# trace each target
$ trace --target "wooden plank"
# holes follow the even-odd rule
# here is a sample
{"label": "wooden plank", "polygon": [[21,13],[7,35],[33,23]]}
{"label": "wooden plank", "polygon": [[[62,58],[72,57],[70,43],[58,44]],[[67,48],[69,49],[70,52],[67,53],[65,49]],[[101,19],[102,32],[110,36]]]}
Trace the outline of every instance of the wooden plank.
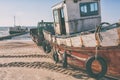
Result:
{"label": "wooden plank", "polygon": [[99,44],[102,46],[118,46],[118,42],[119,38],[117,30],[117,28],[113,29],[112,29],[105,32],[102,32],[101,35],[103,38],[102,42]]}

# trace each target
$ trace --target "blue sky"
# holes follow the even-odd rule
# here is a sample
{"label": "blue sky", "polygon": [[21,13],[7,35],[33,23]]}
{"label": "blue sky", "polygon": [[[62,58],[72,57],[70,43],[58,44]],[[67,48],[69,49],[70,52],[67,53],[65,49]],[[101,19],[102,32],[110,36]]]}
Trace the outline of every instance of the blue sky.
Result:
{"label": "blue sky", "polygon": [[[32,26],[34,25],[36,26],[38,21],[41,21],[42,19],[46,21],[53,21],[52,15],[52,11],[51,6],[57,3],[58,2],[63,1],[61,0],[0,0],[0,26],[13,26],[13,16],[16,16],[16,24],[19,25],[30,26],[28,25]],[[119,11],[120,5],[120,0],[101,0],[102,10],[102,21],[106,21],[112,23],[117,22],[120,18],[120,9]]]}
{"label": "blue sky", "polygon": [[101,5],[102,11],[101,9],[102,15],[102,21],[107,22],[105,21],[112,23],[118,22],[120,19],[120,0],[101,0]]}

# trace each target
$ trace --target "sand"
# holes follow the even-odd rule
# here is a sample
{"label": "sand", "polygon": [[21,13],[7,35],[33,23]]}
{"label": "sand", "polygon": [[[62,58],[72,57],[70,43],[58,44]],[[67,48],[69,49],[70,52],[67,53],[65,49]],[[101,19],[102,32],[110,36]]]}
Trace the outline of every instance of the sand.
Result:
{"label": "sand", "polygon": [[53,60],[47,55],[43,52],[42,48],[36,46],[34,42],[30,40],[8,40],[6,41],[0,41],[0,80],[94,80],[93,78],[87,77],[89,76],[85,73],[81,71],[72,69],[72,68],[67,69],[63,69],[61,65],[62,64],[55,64]]}

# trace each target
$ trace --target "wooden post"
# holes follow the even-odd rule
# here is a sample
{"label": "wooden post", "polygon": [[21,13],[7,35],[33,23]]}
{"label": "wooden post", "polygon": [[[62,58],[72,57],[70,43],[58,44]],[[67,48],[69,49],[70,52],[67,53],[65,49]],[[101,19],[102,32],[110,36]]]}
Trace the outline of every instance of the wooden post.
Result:
{"label": "wooden post", "polygon": [[82,45],[83,48],[84,46],[83,40],[81,34],[80,36],[80,41]]}
{"label": "wooden post", "polygon": [[71,47],[73,47],[72,41],[70,36],[70,39]]}

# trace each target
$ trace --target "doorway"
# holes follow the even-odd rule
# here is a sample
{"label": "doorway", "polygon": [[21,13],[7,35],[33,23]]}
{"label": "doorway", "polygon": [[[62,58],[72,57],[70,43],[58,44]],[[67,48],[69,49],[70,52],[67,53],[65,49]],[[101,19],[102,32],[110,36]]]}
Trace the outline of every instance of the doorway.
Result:
{"label": "doorway", "polygon": [[66,35],[66,30],[65,23],[64,12],[63,8],[61,8],[59,9],[59,13],[60,17],[59,15],[60,21],[60,27],[61,35]]}

